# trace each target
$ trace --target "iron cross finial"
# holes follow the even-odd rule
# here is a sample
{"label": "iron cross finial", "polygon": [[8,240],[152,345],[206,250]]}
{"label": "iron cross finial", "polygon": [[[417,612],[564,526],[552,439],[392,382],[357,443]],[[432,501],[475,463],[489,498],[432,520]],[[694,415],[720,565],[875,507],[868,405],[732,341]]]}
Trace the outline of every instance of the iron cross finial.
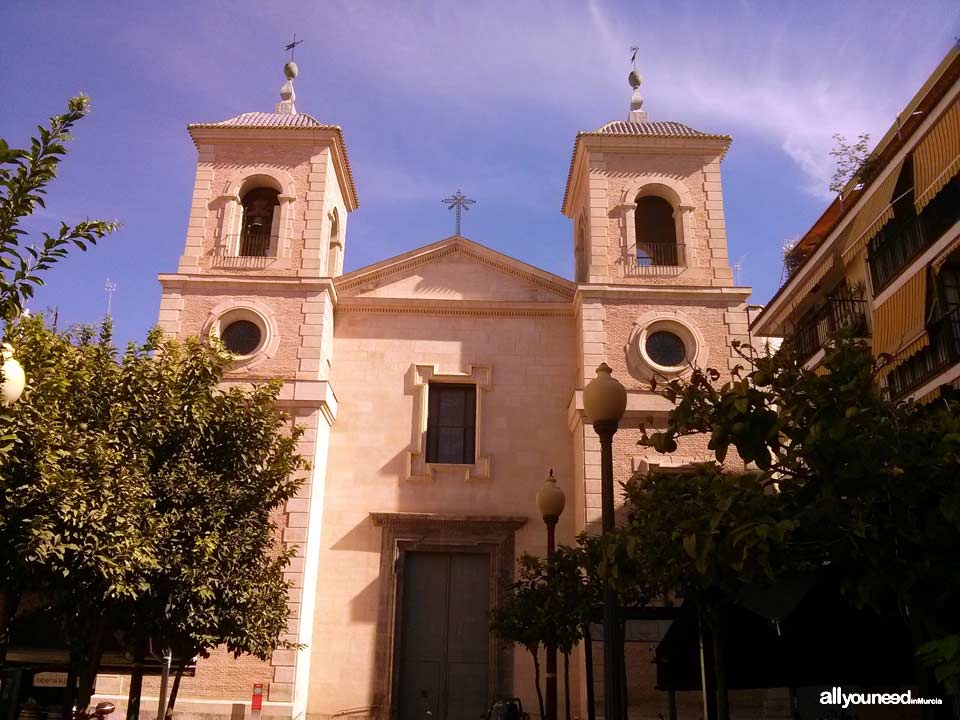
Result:
{"label": "iron cross finial", "polygon": [[294,55],[295,47],[303,42],[303,40],[296,40],[296,35],[294,32],[293,38],[293,42],[286,45],[285,50],[290,51],[291,55],[290,59],[292,63],[294,59]]}
{"label": "iron cross finial", "polygon": [[448,205],[448,209],[456,209],[456,235],[460,235],[461,229],[461,211],[468,211],[470,205],[475,204],[476,201],[468,198],[459,189],[452,197],[441,200]]}
{"label": "iron cross finial", "polygon": [[631,56],[631,60],[634,71],[636,68],[636,58],[639,51],[639,46],[630,46]]}

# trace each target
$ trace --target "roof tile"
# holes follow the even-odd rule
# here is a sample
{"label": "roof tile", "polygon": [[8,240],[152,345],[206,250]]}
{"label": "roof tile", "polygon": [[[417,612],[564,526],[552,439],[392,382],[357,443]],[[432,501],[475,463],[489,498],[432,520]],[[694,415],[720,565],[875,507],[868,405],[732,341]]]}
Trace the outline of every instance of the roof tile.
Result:
{"label": "roof tile", "polygon": [[641,123],[625,121],[613,121],[604,125],[596,131],[588,134],[617,135],[651,136],[662,137],[682,137],[705,138],[727,139],[728,136],[701,132],[681,123],[672,121],[646,122]]}
{"label": "roof tile", "polygon": [[332,128],[336,126],[322,124],[308,113],[294,113],[246,112],[220,122],[192,124],[188,127],[204,128],[233,127],[266,128]]}

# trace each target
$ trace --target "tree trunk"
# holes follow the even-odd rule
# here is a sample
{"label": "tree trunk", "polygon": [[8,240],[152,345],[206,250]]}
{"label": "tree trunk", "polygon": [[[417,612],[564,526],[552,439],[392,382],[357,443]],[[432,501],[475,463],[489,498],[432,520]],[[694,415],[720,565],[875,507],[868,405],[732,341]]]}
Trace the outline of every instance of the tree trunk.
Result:
{"label": "tree trunk", "polygon": [[138,720],[140,710],[146,650],[146,642],[144,638],[138,636],[134,640],[134,657],[130,680],[130,686],[126,714],[126,720]]}
{"label": "tree trunk", "polygon": [[622,707],[625,718],[628,717],[629,709],[629,696],[627,684],[626,656],[626,645],[625,640],[626,632],[626,620],[622,619],[620,625],[620,631],[621,647],[624,653],[624,657],[621,663],[622,674],[621,672]]}
{"label": "tree trunk", "polygon": [[569,652],[563,652],[564,672],[564,694],[565,720],[571,720],[571,706],[570,689]]}
{"label": "tree trunk", "polygon": [[166,720],[172,718],[174,706],[177,698],[182,676],[185,670],[186,661],[181,661],[177,666],[174,680],[166,710]]}
{"label": "tree trunk", "polygon": [[63,697],[63,717],[67,720],[73,720],[73,709],[76,701],[77,675],[73,661],[73,657],[71,653],[70,659],[70,663],[67,675],[67,682]]}
{"label": "tree trunk", "polygon": [[103,637],[107,623],[104,616],[101,612],[96,619],[89,643],[82,657],[78,658],[79,664],[77,671],[78,680],[77,699],[77,706],[79,710],[84,710],[89,706],[91,698],[94,693],[96,677],[103,651]]}
{"label": "tree trunk", "polygon": [[535,684],[541,718],[546,718],[544,699],[541,686],[541,681],[540,664],[536,648],[532,650],[529,649],[533,660],[535,672]]}
{"label": "tree trunk", "polygon": [[5,588],[0,591],[0,668],[5,667],[6,661],[7,651],[9,644],[13,621],[20,598],[19,594],[12,592],[9,588]]}
{"label": "tree trunk", "polygon": [[718,720],[730,720],[730,714],[726,670],[725,653],[727,626],[727,616],[724,608],[714,607],[708,613],[710,634],[712,639],[717,711]]}
{"label": "tree trunk", "polygon": [[587,720],[596,720],[595,693],[592,638],[589,621],[584,626],[583,632],[584,642],[585,663],[587,711]]}

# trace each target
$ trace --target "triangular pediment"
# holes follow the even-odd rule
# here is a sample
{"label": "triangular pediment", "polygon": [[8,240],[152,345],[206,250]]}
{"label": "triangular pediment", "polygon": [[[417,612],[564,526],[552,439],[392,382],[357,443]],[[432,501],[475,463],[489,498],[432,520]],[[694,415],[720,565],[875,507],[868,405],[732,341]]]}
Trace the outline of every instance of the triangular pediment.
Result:
{"label": "triangular pediment", "polygon": [[562,302],[571,300],[576,287],[574,283],[459,236],[448,238],[344,275],[336,280],[337,294],[342,297],[391,298],[407,299],[524,302]]}

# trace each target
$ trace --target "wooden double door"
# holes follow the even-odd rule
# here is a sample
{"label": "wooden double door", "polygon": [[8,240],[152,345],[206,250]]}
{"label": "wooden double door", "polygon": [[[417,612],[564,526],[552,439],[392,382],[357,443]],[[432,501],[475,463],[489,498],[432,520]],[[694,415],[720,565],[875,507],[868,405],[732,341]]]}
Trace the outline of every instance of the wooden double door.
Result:
{"label": "wooden double door", "polygon": [[400,720],[476,720],[485,712],[490,701],[490,554],[462,552],[428,552],[414,551],[404,553],[400,621],[400,636],[398,686]]}

